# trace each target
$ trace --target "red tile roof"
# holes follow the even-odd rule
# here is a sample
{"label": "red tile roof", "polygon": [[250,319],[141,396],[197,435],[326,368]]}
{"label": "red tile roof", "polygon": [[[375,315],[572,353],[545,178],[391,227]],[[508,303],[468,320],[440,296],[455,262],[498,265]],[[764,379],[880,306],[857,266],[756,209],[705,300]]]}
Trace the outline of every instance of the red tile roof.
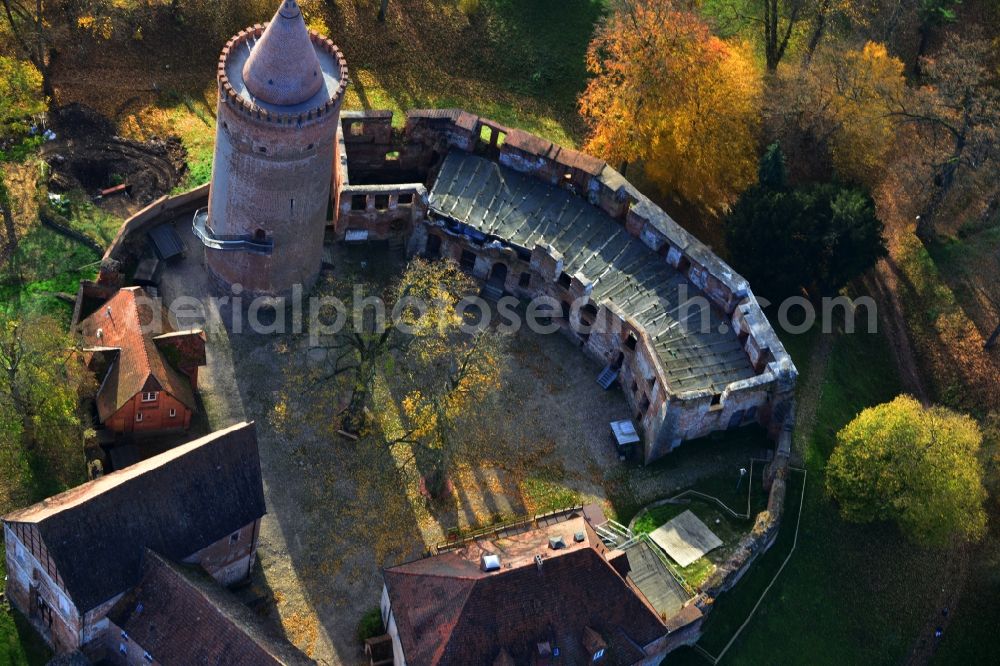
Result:
{"label": "red tile roof", "polygon": [[196,402],[189,378],[169,364],[152,338],[174,331],[166,311],[139,286],[120,290],[99,309],[81,323],[81,331],[86,346],[92,348],[115,348],[119,351],[102,381],[96,400],[100,419],[104,421],[111,417],[139,392],[163,390],[192,410],[196,410]]}
{"label": "red tile roof", "polygon": [[[642,657],[636,646],[646,646],[667,633],[666,627],[642,595],[609,563],[619,552],[606,550],[580,514],[567,521],[512,536],[472,542],[462,548],[385,570],[384,578],[407,664],[440,666],[493,663],[505,648],[517,664],[530,663],[540,641],[560,650],[560,663],[573,664],[590,661],[583,642],[588,627],[601,636],[609,645],[605,664],[631,664]],[[478,565],[483,554],[498,554],[502,565],[499,571],[483,572]],[[557,550],[549,549],[549,537],[562,536],[567,547]],[[576,543],[573,535],[582,532],[585,540]]]}

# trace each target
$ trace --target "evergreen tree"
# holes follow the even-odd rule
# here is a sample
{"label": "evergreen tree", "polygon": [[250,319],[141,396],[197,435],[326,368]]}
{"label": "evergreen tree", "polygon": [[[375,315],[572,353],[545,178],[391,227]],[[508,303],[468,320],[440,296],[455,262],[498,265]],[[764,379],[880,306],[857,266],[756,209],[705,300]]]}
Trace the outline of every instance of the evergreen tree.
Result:
{"label": "evergreen tree", "polygon": [[812,297],[834,295],[847,283],[873,266],[887,252],[882,235],[883,226],[876,216],[873,202],[867,193],[857,188],[836,183],[819,183],[788,189],[783,154],[776,143],[764,153],[759,170],[760,182],[742,195],[726,220],[726,239],[734,266],[748,278],[758,293],[774,300],[805,292]]}

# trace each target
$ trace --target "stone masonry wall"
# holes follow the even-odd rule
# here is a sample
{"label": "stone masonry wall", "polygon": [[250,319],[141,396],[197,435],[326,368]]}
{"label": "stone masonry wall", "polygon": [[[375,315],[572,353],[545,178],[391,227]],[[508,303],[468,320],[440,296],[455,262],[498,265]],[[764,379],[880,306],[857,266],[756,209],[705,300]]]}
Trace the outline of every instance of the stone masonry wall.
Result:
{"label": "stone masonry wall", "polygon": [[349,230],[367,230],[370,240],[398,240],[404,243],[410,238],[417,223],[427,217],[427,189],[422,183],[400,185],[347,185],[340,191],[341,203],[335,227],[338,238],[342,239]]}
{"label": "stone masonry wall", "polygon": [[[7,576],[6,593],[11,602],[27,617],[47,642],[58,651],[71,651],[81,646],[84,631],[83,618],[65,591],[56,571],[53,576],[44,562],[47,558],[44,546],[32,525],[19,525],[24,540],[16,535],[10,524],[5,524],[4,531]],[[40,613],[38,599],[43,599],[52,613]],[[35,543],[33,548],[23,541]]]}

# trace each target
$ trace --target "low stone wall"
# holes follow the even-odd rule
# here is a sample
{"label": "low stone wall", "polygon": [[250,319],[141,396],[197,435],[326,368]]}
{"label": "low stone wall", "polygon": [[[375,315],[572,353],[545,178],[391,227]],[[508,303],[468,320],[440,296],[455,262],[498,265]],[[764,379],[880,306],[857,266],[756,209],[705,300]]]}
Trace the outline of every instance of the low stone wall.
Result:
{"label": "low stone wall", "polygon": [[160,224],[171,220],[183,213],[194,211],[207,205],[210,184],[206,184],[186,192],[176,195],[167,195],[159,198],[126,220],[120,228],[115,238],[108,247],[103,257],[104,261],[113,260],[122,264],[126,264],[142,255],[142,245],[145,241],[145,234]]}

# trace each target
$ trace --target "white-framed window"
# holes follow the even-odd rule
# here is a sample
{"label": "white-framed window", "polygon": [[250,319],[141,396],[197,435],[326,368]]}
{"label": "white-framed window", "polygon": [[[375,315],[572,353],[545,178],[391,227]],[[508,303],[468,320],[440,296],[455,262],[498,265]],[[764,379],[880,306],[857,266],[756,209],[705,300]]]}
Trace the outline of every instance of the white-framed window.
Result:
{"label": "white-framed window", "polygon": [[128,651],[127,646],[125,643],[120,643],[119,646],[119,650],[120,654],[125,655],[127,655]]}
{"label": "white-framed window", "polygon": [[137,412],[135,416],[136,423],[137,422],[142,422],[143,418],[143,416],[142,412]]}
{"label": "white-framed window", "polygon": [[176,409],[172,408],[170,409],[169,410],[169,417],[172,418],[176,417]]}
{"label": "white-framed window", "polygon": [[604,656],[605,652],[605,648],[600,649],[594,653],[593,657],[593,661],[596,661],[600,659]]}
{"label": "white-framed window", "polygon": [[155,402],[158,397],[158,392],[143,392],[141,397],[142,402]]}

